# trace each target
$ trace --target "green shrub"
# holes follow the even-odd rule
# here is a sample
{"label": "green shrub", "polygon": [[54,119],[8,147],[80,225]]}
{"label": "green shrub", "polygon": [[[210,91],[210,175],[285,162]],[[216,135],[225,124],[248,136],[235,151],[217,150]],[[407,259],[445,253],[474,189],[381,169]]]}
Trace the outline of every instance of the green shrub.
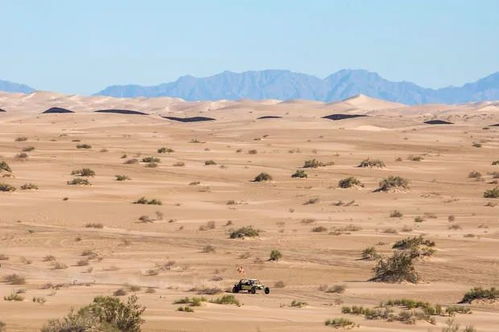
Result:
{"label": "green shrub", "polygon": [[353,177],[350,177],[343,179],[338,182],[338,186],[341,188],[350,188],[354,186],[358,186],[363,187],[363,184],[357,178]]}
{"label": "green shrub", "polygon": [[227,305],[228,304],[232,304],[238,306],[240,306],[240,302],[236,299],[234,295],[225,295],[216,299],[210,300],[210,303],[221,304]]}
{"label": "green shrub", "polygon": [[375,247],[369,247],[365,249],[364,249],[361,254],[361,258],[364,260],[375,260],[380,258],[380,256],[377,251]]}
{"label": "green shrub", "polygon": [[0,172],[3,171],[10,172],[8,173],[12,172],[12,171],[8,164],[4,161],[0,161]]}
{"label": "green shrub", "polygon": [[361,163],[357,166],[362,168],[371,167],[369,168],[376,167],[381,168],[385,167],[385,163],[381,160],[377,159],[369,159],[369,158],[359,162]]}
{"label": "green shrub", "polygon": [[31,183],[25,183],[27,184],[23,184],[20,188],[22,190],[37,190],[40,188],[36,185]]}
{"label": "green shrub", "polygon": [[154,205],[162,205],[162,203],[160,200],[156,199],[151,199],[149,200],[144,197],[142,197],[135,201],[134,200],[133,204],[137,204]]}
{"label": "green shrub", "polygon": [[415,258],[409,253],[405,251],[394,252],[393,256],[379,259],[375,267],[373,268],[374,276],[370,281],[389,282],[393,283],[396,282],[401,282],[405,281],[413,283],[417,283],[420,278],[415,269],[414,262]]}
{"label": "green shrub", "polygon": [[230,231],[230,238],[232,239],[250,237],[257,237],[260,235],[260,231],[252,227],[254,226],[245,226],[238,229]]}
{"label": "green shrub", "polygon": [[407,189],[408,189],[408,187],[409,181],[406,179],[399,176],[388,176],[390,177],[384,179],[379,183],[379,187],[376,191],[387,191],[398,188]]}
{"label": "green shrub", "polygon": [[12,192],[16,190],[17,189],[13,186],[5,183],[0,183],[0,192]]}
{"label": "green shrub", "polygon": [[307,178],[308,176],[304,170],[295,170],[297,171],[290,176],[293,178]]}
{"label": "green shrub", "polygon": [[87,144],[79,144],[75,147],[77,147],[77,149],[91,149],[92,147],[91,145]]}
{"label": "green shrub", "polygon": [[345,318],[335,318],[333,319],[329,319],[325,321],[325,325],[328,326],[336,328],[340,328],[347,329],[356,327],[359,326],[352,321]]}
{"label": "green shrub", "polygon": [[273,249],[270,254],[269,260],[272,261],[277,261],[281,259],[282,257],[282,255],[280,251],[275,249]]}
{"label": "green shrub", "polygon": [[484,198],[499,198],[499,187],[494,187],[496,188],[490,189],[485,191],[483,195]]}
{"label": "green shrub", "polygon": [[257,182],[270,181],[272,180],[272,176],[264,172],[263,172],[259,174],[253,179],[253,182]]}
{"label": "green shrub", "polygon": [[499,298],[499,290],[493,287],[489,289],[479,287],[475,287],[470,290],[464,294],[463,299],[459,302],[462,303],[472,303],[472,301],[477,300],[490,300],[494,301]]}
{"label": "green shrub", "polygon": [[42,328],[41,332],[71,332],[102,331],[141,332],[141,326],[145,321],[140,317],[146,308],[137,303],[137,297],[133,295],[128,298],[126,303],[115,297],[103,296],[96,297],[91,304],[80,309],[76,312],[72,311],[62,319],[49,321],[47,325]]}
{"label": "green shrub", "polygon": [[131,180],[131,178],[125,175],[115,175],[116,182],[117,181],[122,181]]}
{"label": "green shrub", "polygon": [[80,169],[72,170],[71,175],[85,177],[91,177],[95,176],[95,171],[89,168],[84,168]]}
{"label": "green shrub", "polygon": [[91,184],[88,179],[80,178],[75,178],[67,182],[67,184],[70,185],[91,185]]}
{"label": "green shrub", "polygon": [[191,306],[201,306],[202,304],[202,302],[206,302],[207,300],[206,298],[202,297],[196,297],[188,298],[190,297],[186,297],[174,301],[173,304],[187,304]]}

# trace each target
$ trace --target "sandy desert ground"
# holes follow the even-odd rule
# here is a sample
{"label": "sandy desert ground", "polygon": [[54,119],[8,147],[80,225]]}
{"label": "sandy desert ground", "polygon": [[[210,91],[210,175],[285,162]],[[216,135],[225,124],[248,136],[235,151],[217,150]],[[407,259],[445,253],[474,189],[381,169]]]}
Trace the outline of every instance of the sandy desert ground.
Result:
{"label": "sandy desert ground", "polygon": [[[176,98],[138,99],[68,96],[43,91],[27,95],[0,93],[0,151],[0,160],[9,163],[12,173],[2,172],[0,182],[17,187],[17,191],[0,193],[0,278],[14,273],[26,278],[23,286],[0,282],[0,295],[4,297],[22,288],[24,301],[0,301],[0,319],[9,331],[37,331],[50,319],[62,317],[73,309],[88,304],[96,295],[111,295],[120,288],[139,297],[139,302],[146,306],[144,331],[335,331],[323,323],[328,319],[345,317],[360,325],[353,331],[441,331],[448,317],[436,316],[436,325],[420,320],[413,324],[365,319],[361,316],[342,313],[342,307],[356,305],[374,307],[384,300],[407,298],[448,306],[456,304],[470,288],[499,286],[499,199],[483,198],[484,191],[496,187],[499,166],[491,163],[499,158],[499,125],[499,101],[459,105],[407,106],[359,96],[340,102],[327,104],[308,101],[246,101],[186,102]],[[374,261],[360,259],[363,249],[373,246],[382,255],[391,255],[394,241],[422,234],[437,244],[434,256],[416,262],[422,281],[417,284],[370,282]],[[205,288],[229,289],[241,277],[257,278],[271,287],[271,294],[235,294],[242,306],[205,303],[191,313],[177,311],[179,298],[196,296]],[[463,326],[472,325],[479,331],[499,331],[499,303],[472,303],[472,314],[457,314],[454,319]],[[380,180],[394,174],[410,180],[409,190],[374,192]],[[68,185],[73,170],[90,167],[97,174],[89,178],[91,185]],[[257,238],[229,239],[229,230],[250,225],[263,232]],[[181,123],[160,116],[206,116],[216,121]],[[101,114],[92,111],[113,108],[139,110],[149,115]],[[358,178],[365,186],[345,189],[338,188],[338,181],[351,176]],[[383,168],[360,168],[356,166],[366,158],[381,159],[387,166]],[[369,115],[364,117],[334,121],[321,118],[334,113]],[[53,106],[71,109],[75,114],[41,114]],[[250,181],[262,171],[272,175],[273,181],[255,183]],[[314,159],[331,165],[302,169],[305,161]],[[141,197],[160,200],[162,205],[132,204]],[[148,167],[141,159],[151,156],[161,158],[156,167]],[[267,261],[273,248],[283,253],[279,262]],[[454,123],[447,125],[430,125],[423,122],[438,119]],[[306,170],[307,178],[290,177],[298,169]],[[39,190],[20,190],[25,183],[37,184]],[[325,292],[335,285],[345,286],[344,292]],[[289,306],[293,300],[307,302],[302,308]],[[114,175],[127,175],[131,180],[117,182]],[[469,178],[471,170],[481,172],[480,178]],[[32,297],[44,298],[45,304],[33,303]],[[389,217],[393,210],[401,211],[402,217]],[[213,300],[224,294],[202,295]],[[77,149],[80,144],[90,144],[90,149]],[[173,152],[157,153],[162,146]],[[273,119],[257,119],[262,116],[280,116]],[[245,274],[238,273],[237,266],[243,266]],[[124,163],[135,158],[138,163]]]}

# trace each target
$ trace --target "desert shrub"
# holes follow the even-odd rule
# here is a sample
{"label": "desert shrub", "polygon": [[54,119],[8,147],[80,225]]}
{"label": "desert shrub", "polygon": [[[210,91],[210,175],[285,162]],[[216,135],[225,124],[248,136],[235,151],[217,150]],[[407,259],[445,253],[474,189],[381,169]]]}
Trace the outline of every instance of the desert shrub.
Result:
{"label": "desert shrub", "polygon": [[216,225],[214,221],[209,221],[205,224],[200,226],[199,229],[200,231],[204,231],[211,230],[216,228]]}
{"label": "desert shrub", "polygon": [[23,184],[20,188],[22,190],[37,190],[40,188],[36,185],[31,183],[25,183],[27,184]]}
{"label": "desert shrub", "polygon": [[158,163],[160,162],[160,158],[149,156],[147,157],[142,158],[142,162],[147,163]]}
{"label": "desert shrub", "polygon": [[210,303],[220,304],[229,305],[233,305],[240,306],[240,303],[234,295],[222,295],[224,296],[211,300],[210,299]]}
{"label": "desert shrub", "polygon": [[379,183],[379,187],[376,191],[387,191],[398,188],[407,189],[408,187],[409,181],[406,179],[399,176],[388,176],[390,177],[384,179]]}
{"label": "desert shrub", "polygon": [[416,161],[418,162],[423,160],[424,159],[423,156],[415,155],[410,155],[408,158],[408,160],[412,161]]}
{"label": "desert shrub", "polygon": [[138,159],[132,158],[134,159],[129,159],[124,162],[124,164],[137,164],[139,162]]}
{"label": "desert shrub", "polygon": [[311,198],[304,202],[303,205],[309,205],[318,203],[320,200],[320,199],[316,197],[317,198]]}
{"label": "desert shrub", "polygon": [[91,184],[88,179],[80,178],[75,178],[67,182],[67,184],[70,185],[91,185]]}
{"label": "desert shrub", "polygon": [[333,285],[333,286],[327,289],[326,292],[327,293],[332,293],[341,294],[345,292],[346,288],[346,286],[344,285]]}
{"label": "desert shrub", "polygon": [[473,141],[472,146],[476,148],[481,148],[482,146],[483,145],[479,142],[474,142]]}
{"label": "desert shrub", "polygon": [[210,245],[207,245],[203,247],[202,250],[203,253],[214,253],[216,250],[214,246]]}
{"label": "desert shrub", "polygon": [[414,257],[425,256],[429,256],[434,253],[434,249],[431,249],[435,246],[435,242],[430,240],[426,239],[421,235],[417,237],[408,237],[404,239],[397,241],[392,247],[393,249],[404,250],[409,250]]}
{"label": "desert shrub", "polygon": [[137,304],[138,298],[133,294],[124,302],[117,298],[108,296],[100,296],[95,298],[91,304],[80,309],[76,312],[72,311],[66,316],[58,320],[51,320],[47,325],[42,328],[41,332],[74,332],[97,331],[104,331],[141,332],[141,326],[145,321],[140,317],[146,308]]}
{"label": "desert shrub", "polygon": [[359,162],[361,163],[357,166],[362,168],[371,167],[369,168],[376,167],[381,168],[385,167],[385,163],[381,160],[377,159],[369,159],[369,158]]}
{"label": "desert shrub", "polygon": [[125,175],[115,175],[116,182],[117,181],[124,181],[131,180],[131,178]]}
{"label": "desert shrub", "polygon": [[270,181],[272,180],[272,176],[268,175],[270,174],[263,172],[259,174],[253,179],[253,182],[257,182]]}
{"label": "desert shrub", "polygon": [[6,330],[6,324],[2,321],[0,321],[0,332],[5,332]]}
{"label": "desert shrub", "polygon": [[472,171],[468,174],[468,178],[480,179],[482,176],[482,174],[480,172],[476,171]]}
{"label": "desert shrub", "polygon": [[51,262],[56,260],[55,256],[51,255],[47,255],[43,257],[42,261],[47,262]]}
{"label": "desert shrub", "polygon": [[274,283],[274,287],[277,288],[283,288],[287,285],[282,281],[278,281]]}
{"label": "desert shrub", "polygon": [[116,297],[123,296],[127,295],[127,291],[125,289],[121,288],[113,292],[113,296],[118,296]]}
{"label": "desert shrub", "polygon": [[294,300],[293,300],[290,305],[290,307],[294,307],[301,308],[309,304],[307,303],[302,301]]}
{"label": "desert shrub", "polygon": [[25,284],[25,279],[23,276],[16,274],[8,274],[10,275],[6,275],[3,279],[4,282],[11,285],[21,285]]}
{"label": "desert shrub", "polygon": [[28,139],[28,138],[24,136],[20,136],[21,137],[17,137],[15,140],[16,142],[20,142],[27,141]]}
{"label": "desert shrub", "polygon": [[44,304],[46,302],[46,298],[42,297],[33,297],[32,300],[33,303]]}
{"label": "desert shrub", "polygon": [[203,163],[206,165],[216,165],[217,163],[213,160],[208,160]]}
{"label": "desert shrub", "polygon": [[202,297],[196,297],[188,298],[190,297],[186,297],[174,301],[173,304],[187,304],[191,306],[201,306],[202,304],[202,302],[206,302],[207,300],[206,298]]}
{"label": "desert shrub", "polygon": [[0,183],[0,192],[12,192],[16,190],[17,189],[13,186],[5,183]]}
{"label": "desert shrub", "polygon": [[170,153],[174,152],[174,150],[170,148],[162,147],[158,149],[157,152],[160,153]]}
{"label": "desert shrub", "polygon": [[27,153],[23,152],[20,153],[15,156],[15,158],[20,159],[27,159],[29,157]]}
{"label": "desert shrub", "polygon": [[92,147],[91,145],[87,144],[79,144],[75,147],[77,147],[77,149],[91,149]]}
{"label": "desert shrub", "polygon": [[297,171],[290,176],[293,178],[307,178],[308,176],[304,170],[295,170]]}
{"label": "desert shrub", "polygon": [[135,201],[134,200],[133,204],[137,204],[154,205],[162,205],[162,203],[160,200],[156,199],[151,199],[149,200],[144,197],[142,197]]}
{"label": "desert shrub", "polygon": [[423,222],[424,220],[424,218],[420,216],[416,216],[414,219],[414,222],[419,223]]}
{"label": "desert shrub", "polygon": [[72,170],[71,175],[85,177],[91,177],[95,176],[95,171],[89,168],[84,168],[80,169]]}
{"label": "desert shrub", "polygon": [[327,228],[323,226],[317,226],[313,228],[312,227],[312,232],[323,232],[327,231]]}
{"label": "desert shrub", "polygon": [[66,269],[69,267],[65,264],[60,262],[53,262],[52,266],[54,270],[59,270]]}
{"label": "desert shrub", "polygon": [[177,311],[184,312],[194,312],[194,309],[192,307],[186,306],[181,306],[177,308]]}
{"label": "desert shrub", "polygon": [[0,161],[0,172],[2,171],[11,172],[12,172],[12,171],[9,165],[4,161]]}
{"label": "desert shrub", "polygon": [[377,251],[375,247],[369,247],[365,249],[364,249],[361,254],[361,258],[364,260],[375,260],[380,258],[380,256]]}
{"label": "desert shrub", "polygon": [[245,226],[238,229],[230,231],[230,238],[232,239],[250,237],[257,237],[260,235],[260,231],[252,227],[254,226]]}
{"label": "desert shrub", "polygon": [[350,177],[343,179],[338,182],[338,186],[341,188],[350,188],[354,186],[358,186],[363,187],[363,184],[357,178],[353,177]]}
{"label": "desert shrub", "polygon": [[7,255],[1,254],[0,255],[0,260],[9,260],[9,257]]}
{"label": "desert shrub", "polygon": [[333,162],[329,162],[327,163],[321,162],[315,159],[311,159],[313,160],[306,160],[304,163],[303,168],[315,168],[331,165],[335,164]]}
{"label": "desert shrub", "polygon": [[391,282],[401,282],[405,281],[413,283],[417,283],[420,278],[415,269],[414,262],[415,258],[409,253],[405,251],[394,252],[393,256],[379,259],[375,267],[373,268],[374,276],[370,281]]}
{"label": "desert shrub", "polygon": [[280,251],[275,249],[273,249],[270,254],[269,260],[272,261],[277,261],[281,259],[282,257],[282,255]]}
{"label": "desert shrub", "polygon": [[403,217],[402,211],[401,213],[399,210],[394,210],[390,213],[390,217],[393,218],[399,218]]}
{"label": "desert shrub", "polygon": [[346,329],[353,328],[357,326],[354,322],[348,319],[344,318],[335,318],[333,319],[329,319],[325,321],[325,325],[328,326],[336,328],[341,328]]}
{"label": "desert shrub", "polygon": [[102,229],[104,227],[102,223],[88,223],[84,226],[87,228],[91,228]]}
{"label": "desert shrub", "polygon": [[493,287],[489,289],[485,288],[477,287],[475,287],[470,290],[464,294],[463,299],[459,302],[462,303],[472,303],[472,301],[477,300],[489,300],[494,301],[499,298],[499,290]]}
{"label": "desert shrub", "polygon": [[25,147],[21,150],[24,152],[30,152],[36,149],[32,146],[28,146],[26,147]]}
{"label": "desert shrub", "polygon": [[496,160],[492,162],[491,165],[495,166],[493,165],[499,165],[499,160]]}
{"label": "desert shrub", "polygon": [[89,260],[87,259],[83,259],[79,260],[76,264],[78,266],[88,266],[89,264]]}
{"label": "desert shrub", "polygon": [[4,296],[4,300],[7,301],[19,301],[19,302],[24,300],[24,297],[17,292],[13,291],[10,295],[6,296]]}
{"label": "desert shrub", "polygon": [[499,187],[494,187],[496,188],[490,189],[485,191],[483,195],[484,198],[499,198]]}

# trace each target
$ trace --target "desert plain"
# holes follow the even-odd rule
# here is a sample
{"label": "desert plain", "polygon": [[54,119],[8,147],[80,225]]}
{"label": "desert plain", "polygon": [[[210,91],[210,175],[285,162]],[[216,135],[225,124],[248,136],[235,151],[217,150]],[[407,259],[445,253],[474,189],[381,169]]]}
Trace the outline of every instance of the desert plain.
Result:
{"label": "desert plain", "polygon": [[[12,171],[0,173],[0,182],[15,187],[16,191],[0,192],[0,316],[7,331],[38,331],[49,321],[91,302],[95,296],[117,294],[123,299],[134,293],[145,307],[143,331],[331,331],[336,329],[325,325],[325,320],[343,317],[357,324],[352,331],[441,331],[450,317],[436,315],[434,323],[417,319],[415,324],[362,317],[341,312],[344,306],[376,307],[383,301],[406,298],[447,306],[456,305],[472,287],[499,287],[499,198],[484,198],[484,192],[497,187],[499,151],[499,109],[499,101],[454,105],[426,105],[410,106],[359,96],[331,104],[303,100],[223,101],[189,102],[174,98],[134,99],[72,96],[46,92],[0,95],[0,161],[6,162]],[[392,245],[398,240],[421,235],[435,243],[434,254],[414,263],[421,280],[417,283],[371,282],[375,260],[362,259],[362,251],[372,246],[382,257],[393,255]],[[472,312],[453,316],[462,327],[472,326],[478,331],[499,331],[499,303],[479,301],[467,305]],[[234,294],[240,305],[225,305],[208,302],[225,295],[240,278],[257,278],[272,289],[270,294]],[[409,181],[407,189],[376,192],[381,179],[397,175]],[[203,295],[208,300],[190,312],[179,311],[176,299]],[[230,232],[246,225],[260,231],[257,237],[230,238]],[[212,121],[186,122],[173,121],[164,117],[210,117]],[[340,189],[339,180],[354,176],[362,184]],[[136,110],[147,114],[95,113],[103,109]],[[367,159],[384,161],[385,167],[357,167]],[[334,114],[352,114],[368,116],[335,120],[322,118]],[[63,107],[75,113],[43,114],[50,107]],[[86,167],[95,172],[94,176],[80,177],[71,173]],[[15,274],[25,279],[14,285],[2,278]],[[271,250],[278,250],[283,256],[277,261],[268,260]],[[252,181],[260,173],[270,174],[271,181]],[[76,178],[89,180],[89,185],[67,184]],[[162,204],[133,204],[142,197]],[[17,292],[23,301],[1,299]],[[316,160],[321,166],[303,168],[306,161]],[[307,178],[291,177],[298,170],[304,170]],[[426,124],[431,120],[442,120],[450,124]],[[34,184],[38,189],[21,189],[24,184]],[[116,175],[126,176],[117,182]]]}

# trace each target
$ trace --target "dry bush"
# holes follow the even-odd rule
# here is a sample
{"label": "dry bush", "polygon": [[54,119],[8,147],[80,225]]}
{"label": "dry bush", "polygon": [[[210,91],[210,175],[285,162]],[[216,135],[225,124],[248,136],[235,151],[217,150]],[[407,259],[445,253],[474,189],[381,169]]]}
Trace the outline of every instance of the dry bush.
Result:
{"label": "dry bush", "polygon": [[406,179],[399,176],[388,176],[390,177],[383,179],[379,184],[379,188],[375,191],[388,191],[401,188],[402,189],[408,189],[409,181]]}
{"label": "dry bush", "polygon": [[257,237],[259,236],[261,231],[256,229],[251,226],[245,226],[235,230],[231,230],[229,235],[231,239],[241,238],[250,237]]}
{"label": "dry bush", "polygon": [[409,159],[407,160],[414,161],[418,162],[423,160],[424,159],[423,156],[415,155],[411,155],[407,158]]}
{"label": "dry bush", "polygon": [[137,164],[139,162],[138,159],[132,158],[134,159],[128,159],[128,160],[123,163],[125,164]]}
{"label": "dry bush", "polygon": [[263,172],[259,174],[253,179],[253,182],[259,182],[270,181],[272,180],[272,176],[264,172]]}
{"label": "dry bush", "polygon": [[277,281],[276,283],[275,281],[274,287],[277,288],[284,288],[286,286],[284,282],[282,281]]}
{"label": "dry bush", "polygon": [[485,300],[493,302],[499,298],[499,290],[493,287],[489,289],[480,287],[475,287],[470,290],[464,294],[463,299],[458,303],[471,303],[475,300]]}
{"label": "dry bush", "polygon": [[88,179],[80,178],[75,178],[67,182],[67,184],[70,185],[91,185],[91,184]]}
{"label": "dry bush", "polygon": [[208,160],[203,163],[208,166],[209,165],[216,165],[217,163],[213,160]]}
{"label": "dry bush", "polygon": [[280,251],[275,249],[273,249],[270,254],[269,259],[269,261],[279,261],[282,257],[282,255]]}
{"label": "dry bush", "polygon": [[326,292],[329,293],[333,293],[340,294],[344,293],[346,289],[346,285],[333,285],[333,286],[327,289]]}
{"label": "dry bush", "polygon": [[468,174],[468,178],[479,179],[481,179],[482,175],[480,172],[476,171],[472,171]]}
{"label": "dry bush", "polygon": [[369,168],[376,167],[381,168],[385,167],[385,163],[381,160],[377,159],[369,159],[369,158],[359,162],[361,163],[357,166],[362,168],[371,167]]}
{"label": "dry bush", "polygon": [[75,147],[77,147],[77,149],[91,149],[92,147],[91,145],[87,144],[79,144]]}
{"label": "dry bush", "polygon": [[17,137],[15,140],[16,142],[20,142],[27,141],[28,139],[28,138],[24,136],[20,136],[21,137]]}
{"label": "dry bush", "polygon": [[307,178],[308,176],[304,170],[295,170],[297,171],[290,176],[293,178]]}
{"label": "dry bush", "polygon": [[24,152],[30,152],[35,150],[36,149],[32,146],[29,146],[25,147],[21,150]]}
{"label": "dry bush", "polygon": [[490,189],[485,191],[483,195],[484,198],[499,198],[499,187],[494,187],[496,188]]}
{"label": "dry bush", "polygon": [[315,168],[327,166],[334,165],[334,162],[326,162],[328,163],[321,162],[315,159],[311,159],[313,160],[306,160],[304,163],[303,168]]}
{"label": "dry bush", "polygon": [[117,296],[117,297],[121,296],[125,296],[127,295],[127,291],[125,289],[121,288],[113,292],[113,296]]}
{"label": "dry bush", "polygon": [[71,175],[75,176],[86,177],[91,177],[95,176],[95,171],[89,168],[84,168],[80,169],[72,170]]}
{"label": "dry bush", "polygon": [[327,228],[323,226],[317,226],[313,228],[312,227],[312,232],[323,232],[327,231]]}
{"label": "dry bush", "polygon": [[216,250],[214,246],[210,245],[207,245],[203,247],[202,250],[203,253],[214,253]]}
{"label": "dry bush", "polygon": [[208,221],[205,225],[201,225],[199,228],[199,231],[203,231],[212,230],[216,228],[216,225],[214,221]]}
{"label": "dry bush", "polygon": [[22,276],[18,274],[11,274],[4,276],[3,281],[8,284],[13,285],[21,285],[25,284],[25,278]]}
{"label": "dry bush", "polygon": [[20,188],[22,190],[38,190],[39,188],[38,186],[32,183],[25,183],[27,184],[23,184]]}
{"label": "dry bush", "polygon": [[27,159],[29,157],[27,153],[23,152],[20,153],[15,156],[16,159]]}
{"label": "dry bush", "polygon": [[332,319],[329,319],[325,321],[325,326],[327,326],[332,327],[336,329],[340,328],[345,329],[350,329],[358,326],[357,324],[350,320],[345,318],[336,318]]}
{"label": "dry bush", "polygon": [[84,226],[87,228],[92,228],[101,229],[105,226],[101,223],[88,223]]}
{"label": "dry bush", "polygon": [[313,198],[309,199],[302,204],[304,205],[310,205],[318,203],[321,200],[318,198]]}
{"label": "dry bush", "polygon": [[405,251],[396,251],[391,257],[379,259],[376,265],[373,269],[374,273],[374,277],[370,279],[370,281],[387,282],[401,282],[406,281],[412,283],[417,283],[420,278],[415,269],[414,262],[415,258],[409,253]]}
{"label": "dry bush", "polygon": [[0,192],[11,192],[16,191],[16,188],[13,186],[9,184],[4,183],[0,183]]}
{"label": "dry bush", "polygon": [[157,152],[160,153],[170,153],[174,152],[174,150],[170,148],[162,147],[158,149]]}
{"label": "dry bush", "polygon": [[354,177],[347,177],[349,178],[342,179],[338,182],[338,186],[341,188],[362,187],[364,186],[361,182],[361,181]]}
{"label": "dry bush", "polygon": [[0,161],[0,172],[4,171],[6,172],[10,172],[8,173],[12,172],[12,171],[9,165],[4,161]]}
{"label": "dry bush", "polygon": [[390,213],[390,217],[393,218],[402,218],[403,216],[402,212],[401,212],[398,210],[394,210]]}
{"label": "dry bush", "polygon": [[361,258],[364,260],[376,260],[380,258],[381,257],[378,253],[375,247],[369,247],[365,249],[364,249],[361,254]]}
{"label": "dry bush", "polygon": [[302,301],[294,300],[293,300],[290,305],[290,307],[302,308],[303,307],[308,305],[308,303]]}
{"label": "dry bush", "polygon": [[137,204],[154,205],[162,205],[162,203],[160,200],[156,199],[151,199],[149,200],[144,197],[142,197],[137,200],[133,202],[133,204]]}
{"label": "dry bush", "polygon": [[124,181],[131,180],[131,178],[125,175],[115,175],[115,180],[118,181]]}

